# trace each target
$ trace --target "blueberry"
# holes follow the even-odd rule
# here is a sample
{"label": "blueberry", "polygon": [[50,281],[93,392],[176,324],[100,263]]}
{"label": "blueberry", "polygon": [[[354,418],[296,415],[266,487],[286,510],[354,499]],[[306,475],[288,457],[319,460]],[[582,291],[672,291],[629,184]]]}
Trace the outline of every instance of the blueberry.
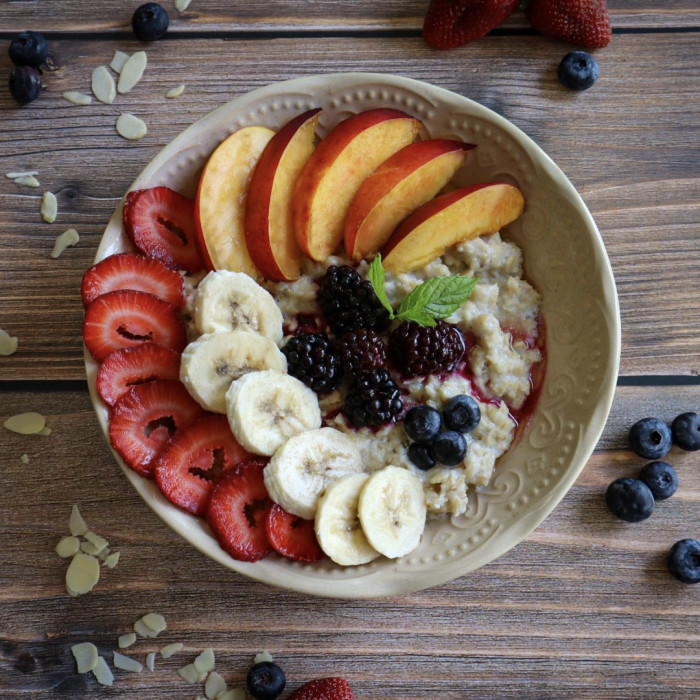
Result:
{"label": "blueberry", "polygon": [[454,430],[449,430],[441,433],[435,438],[432,444],[432,453],[436,461],[443,465],[450,466],[456,465],[465,458],[467,451],[467,444],[463,434]]}
{"label": "blueberry", "polygon": [[429,470],[435,466],[436,461],[432,453],[431,445],[414,442],[408,447],[408,457],[413,464],[420,469],[425,471]]}
{"label": "blueberry", "polygon": [[595,58],[586,52],[582,51],[574,51],[565,55],[558,67],[558,77],[561,84],[570,89],[581,91],[590,87],[595,83],[599,76],[599,67]]}
{"label": "blueberry", "polygon": [[132,29],[137,38],[142,41],[154,41],[160,39],[166,34],[169,24],[169,17],[165,9],[157,3],[150,2],[139,6],[134,12],[132,18]]}
{"label": "blueberry", "polygon": [[675,417],[671,425],[672,436],[675,444],[680,448],[687,451],[696,451],[700,449],[700,417],[698,413],[692,412],[686,412]]}
{"label": "blueberry", "polygon": [[280,696],[285,688],[286,680],[285,674],[279,666],[272,662],[264,661],[256,664],[251,668],[247,675],[246,682],[247,691],[256,700],[274,700]]}
{"label": "blueberry", "polygon": [[447,401],[443,407],[443,416],[446,426],[450,429],[465,433],[471,431],[479,424],[481,417],[480,409],[477,401],[469,395],[457,395]]}
{"label": "blueberry", "polygon": [[631,449],[638,455],[646,459],[659,459],[665,456],[670,451],[672,443],[672,433],[668,425],[658,418],[644,418],[633,425],[629,432],[629,441]]}
{"label": "blueberry", "polygon": [[27,66],[15,66],[10,73],[9,82],[9,88],[10,92],[16,101],[21,104],[27,104],[38,98],[42,89],[41,77],[39,71],[34,68]]}
{"label": "blueberry", "polygon": [[663,500],[668,498],[674,494],[678,487],[678,479],[675,469],[669,464],[662,461],[651,462],[644,466],[640,473],[639,478],[648,486],[652,493],[655,500]]}
{"label": "blueberry", "polygon": [[412,408],[407,412],[404,418],[404,426],[406,433],[411,440],[422,443],[426,443],[432,441],[440,431],[441,425],[441,420],[439,412],[430,406],[420,405]]}
{"label": "blueberry", "polygon": [[12,40],[9,47],[9,56],[12,62],[18,66],[27,66],[39,69],[46,59],[48,53],[48,49],[46,41],[43,35],[37,32],[29,31],[22,32]]}
{"label": "blueberry", "polygon": [[612,482],[607,488],[605,497],[607,505],[615,516],[628,522],[639,522],[648,518],[654,510],[654,497],[648,486],[642,481],[629,478],[621,478]]}
{"label": "blueberry", "polygon": [[670,572],[673,576],[682,582],[690,584],[700,582],[700,541],[688,538],[689,539],[683,539],[675,543],[669,552],[667,558],[667,565]]}

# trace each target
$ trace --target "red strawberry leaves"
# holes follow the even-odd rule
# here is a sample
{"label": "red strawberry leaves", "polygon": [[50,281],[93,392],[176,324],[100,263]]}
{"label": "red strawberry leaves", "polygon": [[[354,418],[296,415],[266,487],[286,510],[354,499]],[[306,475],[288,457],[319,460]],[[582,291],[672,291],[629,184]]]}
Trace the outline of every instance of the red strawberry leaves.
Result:
{"label": "red strawberry leaves", "polygon": [[294,692],[289,698],[289,700],[354,700],[354,695],[347,681],[338,677],[329,677],[313,680],[305,684]]}

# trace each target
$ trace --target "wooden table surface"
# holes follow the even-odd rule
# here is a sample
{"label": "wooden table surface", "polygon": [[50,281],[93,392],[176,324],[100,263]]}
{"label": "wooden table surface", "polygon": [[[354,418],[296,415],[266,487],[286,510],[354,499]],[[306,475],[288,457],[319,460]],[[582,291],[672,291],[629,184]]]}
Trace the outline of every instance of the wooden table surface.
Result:
{"label": "wooden table surface", "polygon": [[[45,75],[46,90],[35,103],[20,109],[4,87],[0,90],[0,172],[38,170],[41,187],[37,190],[0,177],[0,327],[20,339],[17,354],[0,358],[0,418],[29,410],[46,414],[51,435],[25,437],[0,428],[0,466],[4,480],[0,511],[0,697],[185,699],[204,692],[178,677],[177,670],[208,646],[216,651],[216,670],[234,687],[241,687],[254,654],[268,649],[288,674],[288,693],[306,680],[331,674],[345,677],[361,699],[568,698],[688,698],[700,695],[700,586],[681,585],[666,571],[665,554],[677,539],[700,536],[700,467],[696,453],[670,452],[680,478],[680,490],[645,522],[629,526],[607,512],[602,495],[611,479],[635,474],[643,463],[625,445],[628,426],[650,414],[669,420],[682,411],[700,410],[700,8],[696,0],[610,0],[613,41],[596,55],[602,71],[596,86],[579,94],[558,85],[555,68],[570,46],[534,33],[519,11],[498,30],[471,45],[445,52],[430,50],[419,35],[427,0],[232,3],[224,0],[194,0],[182,15],[166,0],[172,23],[166,39],[143,47],[130,33],[130,15],[139,2],[0,2],[0,75],[9,74],[8,43],[15,33],[28,28],[45,32],[58,68]],[[575,485],[546,521],[513,550],[476,572],[420,593],[360,602],[317,598],[267,587],[214,564],[168,529],[130,487],[104,442],[89,399],[82,360],[80,283],[114,207],[137,174],[179,131],[230,99],[277,80],[336,71],[375,71],[421,79],[469,97],[502,114],[532,137],[559,165],[581,193],[602,232],[618,287],[622,324],[621,370],[613,407],[598,447]],[[169,628],[155,640],[142,640],[128,651],[139,659],[169,642],[184,642],[185,650],[139,675],[118,671],[111,689],[75,671],[70,645],[89,640],[108,658],[136,619],[151,610],[165,615]],[[63,587],[66,564],[52,550],[67,528],[72,504],[78,504],[88,524],[121,552],[121,560],[87,596],[70,598]],[[72,106],[60,96],[66,90],[89,92],[92,68],[109,62],[115,50],[133,52],[145,47],[150,64],[139,87],[112,105]],[[139,142],[119,138],[113,125],[120,110],[144,117],[150,132]],[[41,221],[38,202],[45,189],[57,194],[60,215],[52,225]],[[69,227],[77,228],[81,241],[54,260],[49,256],[56,236]],[[186,83],[184,95],[166,103],[165,91]]]}

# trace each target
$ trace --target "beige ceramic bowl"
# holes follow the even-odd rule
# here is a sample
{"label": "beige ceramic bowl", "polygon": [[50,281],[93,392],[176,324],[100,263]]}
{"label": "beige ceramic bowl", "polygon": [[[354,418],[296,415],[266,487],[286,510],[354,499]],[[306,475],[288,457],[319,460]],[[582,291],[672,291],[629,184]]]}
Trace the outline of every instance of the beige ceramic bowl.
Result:
{"label": "beige ceramic bowl", "polygon": [[[619,311],[613,276],[600,234],[582,199],[562,172],[536,144],[504,118],[466,98],[422,82],[380,74],[352,73],[306,77],[265,87],[235,99],[195,123],[163,149],[133,183],[132,189],[164,184],[193,197],[199,172],[218,142],[243,126],[262,125],[275,129],[297,114],[314,107],[323,107],[318,131],[321,137],[342,118],[365,109],[388,105],[404,110],[424,121],[428,135],[459,139],[478,145],[459,185],[494,180],[512,182],[524,192],[527,210],[505,233],[523,248],[526,274],[542,294],[547,333],[547,372],[537,409],[523,436],[499,462],[491,484],[473,495],[466,515],[429,523],[418,549],[400,560],[379,559],[367,565],[343,568],[327,560],[317,564],[300,564],[273,555],[258,563],[237,562],[221,550],[204,522],[174,507],[161,495],[155,483],[141,478],[116,458],[130,482],[157,515],[202,553],[235,571],[268,584],[320,596],[367,598],[407,593],[444,583],[487,564],[523,540],[553,509],[575,481],[593,451],[608,415],[617,376],[620,347]],[[97,254],[97,260],[128,247],[121,228],[121,205],[108,225]],[[95,393],[96,364],[86,353],[86,367],[96,413],[106,435],[109,413]]]}

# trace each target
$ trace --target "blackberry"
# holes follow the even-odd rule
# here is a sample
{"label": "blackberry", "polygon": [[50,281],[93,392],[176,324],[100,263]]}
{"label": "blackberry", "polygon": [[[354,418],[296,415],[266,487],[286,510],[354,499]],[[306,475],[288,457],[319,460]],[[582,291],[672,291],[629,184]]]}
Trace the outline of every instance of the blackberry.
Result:
{"label": "blackberry", "polygon": [[422,376],[451,371],[462,357],[465,351],[465,344],[461,332],[454,326],[441,320],[434,326],[423,326],[413,321],[404,321],[389,336],[389,355],[395,367],[407,377]]}
{"label": "blackberry", "polygon": [[343,335],[339,342],[339,349],[342,368],[347,377],[357,377],[366,372],[382,368],[386,363],[387,359],[386,348],[380,336],[373,331],[365,328],[360,328]]}
{"label": "blackberry", "polygon": [[339,354],[326,333],[317,333],[299,332],[287,341],[282,350],[287,359],[288,367],[288,373],[300,380],[316,392],[321,394],[330,392],[338,388],[342,377],[342,373]]}
{"label": "blackberry", "polygon": [[389,313],[381,304],[370,282],[363,279],[357,271],[348,265],[329,267],[320,283],[318,295],[319,304],[331,330],[339,337],[348,332],[360,328],[376,331],[380,331],[386,328],[389,322]]}
{"label": "blackberry", "polygon": [[398,388],[386,369],[378,369],[364,374],[355,380],[346,397],[345,412],[350,421],[355,427],[368,426],[379,426],[389,422],[403,410],[403,402]]}

